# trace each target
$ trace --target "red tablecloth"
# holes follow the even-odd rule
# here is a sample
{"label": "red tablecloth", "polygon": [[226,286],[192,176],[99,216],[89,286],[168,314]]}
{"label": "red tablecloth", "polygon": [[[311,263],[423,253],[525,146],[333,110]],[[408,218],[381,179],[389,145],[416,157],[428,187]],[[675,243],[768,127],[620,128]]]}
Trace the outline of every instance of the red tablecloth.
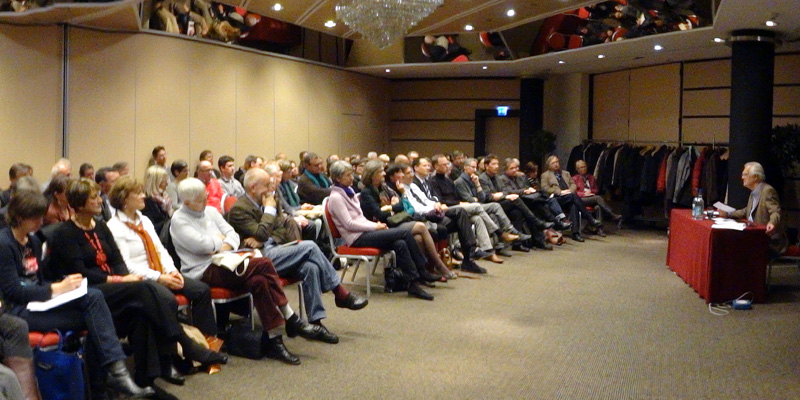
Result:
{"label": "red tablecloth", "polygon": [[712,220],[693,220],[690,210],[673,209],[671,213],[667,261],[667,265],[699,294],[708,303],[717,303],[729,301],[737,298],[746,292],[752,292],[754,302],[764,302],[766,298],[766,268],[769,261],[769,239],[765,232],[765,225],[748,226],[744,231],[711,229]]}

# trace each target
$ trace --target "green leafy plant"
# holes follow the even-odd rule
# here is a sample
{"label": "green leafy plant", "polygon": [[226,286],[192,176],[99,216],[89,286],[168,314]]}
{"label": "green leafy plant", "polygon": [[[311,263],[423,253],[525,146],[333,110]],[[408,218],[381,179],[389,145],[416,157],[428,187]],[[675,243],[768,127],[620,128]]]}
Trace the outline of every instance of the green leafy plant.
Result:
{"label": "green leafy plant", "polygon": [[772,131],[771,140],[771,152],[780,166],[781,170],[786,177],[796,175],[800,166],[800,125],[796,124],[789,124],[782,126],[775,126]]}

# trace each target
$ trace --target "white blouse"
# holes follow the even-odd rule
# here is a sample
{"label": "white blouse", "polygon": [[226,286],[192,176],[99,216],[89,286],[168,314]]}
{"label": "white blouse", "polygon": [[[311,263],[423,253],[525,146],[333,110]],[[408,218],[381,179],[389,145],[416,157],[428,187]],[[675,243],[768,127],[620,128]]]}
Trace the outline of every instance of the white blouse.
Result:
{"label": "white blouse", "polygon": [[159,254],[164,274],[168,274],[177,270],[171,257],[166,249],[161,242],[150,219],[137,211],[137,221],[131,221],[125,213],[117,211],[107,225],[112,234],[130,274],[141,275],[146,279],[151,280],[157,280],[161,274],[157,271],[150,269],[144,243],[141,237],[132,229],[124,223],[129,222],[136,224],[141,221],[143,227],[149,236]]}

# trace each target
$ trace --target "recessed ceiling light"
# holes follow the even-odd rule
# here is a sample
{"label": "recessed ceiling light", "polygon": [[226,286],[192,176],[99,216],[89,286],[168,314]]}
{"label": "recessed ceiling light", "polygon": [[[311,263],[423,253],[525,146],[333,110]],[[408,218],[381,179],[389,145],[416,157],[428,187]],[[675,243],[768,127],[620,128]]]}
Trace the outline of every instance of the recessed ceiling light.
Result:
{"label": "recessed ceiling light", "polygon": [[386,74],[387,73],[390,73],[391,71],[391,69],[387,69],[389,68],[385,69]]}
{"label": "recessed ceiling light", "polygon": [[275,11],[281,11],[283,8],[283,6],[279,3],[275,3],[272,8]]}
{"label": "recessed ceiling light", "polygon": [[514,9],[511,9],[507,10],[506,14],[508,17],[512,17],[516,15],[516,11]]}
{"label": "recessed ceiling light", "polygon": [[600,54],[596,57],[600,59],[606,58],[605,57],[605,55],[601,54]]}
{"label": "recessed ceiling light", "polygon": [[335,21],[331,20],[330,20],[326,22],[325,22],[324,26],[328,28],[332,28],[336,26],[337,25]]}
{"label": "recessed ceiling light", "polygon": [[714,37],[714,42],[719,43],[723,43],[725,40],[721,38],[717,37],[715,39]]}
{"label": "recessed ceiling light", "polygon": [[664,48],[660,45],[656,44],[654,47],[654,50],[659,51],[663,49]]}
{"label": "recessed ceiling light", "polygon": [[778,23],[776,21],[772,20],[767,20],[765,23],[766,26],[770,27],[774,27],[778,25]]}
{"label": "recessed ceiling light", "polygon": [[483,71],[484,70],[487,70],[488,68],[488,66],[482,66]]}
{"label": "recessed ceiling light", "polygon": [[565,64],[565,61],[561,60],[560,61],[559,59],[558,64]]}
{"label": "recessed ceiling light", "polygon": [[471,31],[475,29],[474,28],[472,25],[468,24],[463,28],[467,31]]}

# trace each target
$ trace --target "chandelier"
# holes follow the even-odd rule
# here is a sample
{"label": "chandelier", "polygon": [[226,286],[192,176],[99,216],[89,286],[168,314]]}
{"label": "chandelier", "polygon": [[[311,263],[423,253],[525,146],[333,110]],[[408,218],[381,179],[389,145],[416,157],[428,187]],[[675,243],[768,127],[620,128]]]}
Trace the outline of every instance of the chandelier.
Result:
{"label": "chandelier", "polygon": [[360,34],[366,39],[381,49],[388,47],[391,43],[405,35],[408,30],[430,14],[437,8],[442,5],[444,0],[341,0],[335,8],[337,17],[352,29]]}

